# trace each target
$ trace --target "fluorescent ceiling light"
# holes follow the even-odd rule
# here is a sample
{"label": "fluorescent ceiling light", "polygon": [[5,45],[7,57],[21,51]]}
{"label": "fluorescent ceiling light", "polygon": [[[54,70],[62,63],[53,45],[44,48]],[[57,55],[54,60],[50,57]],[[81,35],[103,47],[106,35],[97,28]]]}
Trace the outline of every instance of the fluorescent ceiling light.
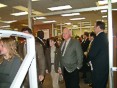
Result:
{"label": "fluorescent ceiling light", "polygon": [[69,20],[81,20],[86,19],[84,17],[82,18],[73,18]]}
{"label": "fluorescent ceiling light", "polygon": [[71,25],[71,23],[64,23],[67,25]]}
{"label": "fluorescent ceiling light", "polygon": [[69,14],[63,14],[60,16],[71,16],[80,15],[80,13],[73,13]]}
{"label": "fluorescent ceiling light", "polygon": [[[18,10],[28,12],[28,8],[27,8],[23,6],[14,6],[13,8]],[[42,12],[36,11],[32,9],[32,13],[37,15],[44,14]]]}
{"label": "fluorescent ceiling light", "polygon": [[34,1],[41,1],[39,0],[31,0]]}
{"label": "fluorescent ceiling light", "polygon": [[73,8],[69,5],[64,5],[66,6],[60,6],[48,8],[48,9],[52,11],[59,10],[69,9]]}
{"label": "fluorescent ceiling light", "polygon": [[101,13],[107,12],[107,10],[101,10]]}
{"label": "fluorescent ceiling light", "polygon": [[102,16],[102,18],[106,18],[108,16],[106,15],[107,16]]}
{"label": "fluorescent ceiling light", "polygon": [[18,16],[27,15],[29,13],[27,12],[19,12],[17,13],[13,13],[10,15]]}
{"label": "fluorescent ceiling light", "polygon": [[57,21],[54,20],[52,21],[43,21],[43,23],[52,23]]}
{"label": "fluorescent ceiling light", "polygon": [[36,17],[36,19],[46,19],[46,17]]}
{"label": "fluorescent ceiling light", "polygon": [[0,26],[0,28],[6,28],[10,27],[10,25],[6,25],[4,26]]}
{"label": "fluorescent ceiling light", "polygon": [[3,23],[12,23],[17,21],[18,20],[15,20],[11,21],[3,21]]}
{"label": "fluorescent ceiling light", "polygon": [[113,11],[117,11],[117,9],[112,9]]}
{"label": "fluorescent ceiling light", "polygon": [[[103,5],[108,4],[108,0],[103,0],[105,1],[98,1],[98,5]],[[117,3],[117,0],[113,0],[110,2],[114,3]]]}
{"label": "fluorescent ceiling light", "polygon": [[0,3],[0,8],[4,7],[8,6],[7,5]]}

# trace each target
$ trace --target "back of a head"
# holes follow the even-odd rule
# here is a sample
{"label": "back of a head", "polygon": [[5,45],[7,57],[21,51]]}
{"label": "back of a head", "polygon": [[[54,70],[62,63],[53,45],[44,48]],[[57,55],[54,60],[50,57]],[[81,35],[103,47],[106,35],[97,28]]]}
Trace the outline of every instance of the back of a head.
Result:
{"label": "back of a head", "polygon": [[21,32],[23,32],[27,31],[31,34],[32,34],[32,30],[28,27],[23,27],[25,28],[22,28]]}
{"label": "back of a head", "polygon": [[39,37],[41,39],[45,38],[44,37],[44,32],[42,30],[37,32],[37,37]]}

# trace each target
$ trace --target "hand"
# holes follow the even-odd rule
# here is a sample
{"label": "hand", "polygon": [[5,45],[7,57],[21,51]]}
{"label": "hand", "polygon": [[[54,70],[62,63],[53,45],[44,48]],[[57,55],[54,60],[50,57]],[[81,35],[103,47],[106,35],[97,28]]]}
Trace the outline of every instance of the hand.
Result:
{"label": "hand", "polygon": [[42,81],[43,81],[44,77],[43,75],[39,75],[39,80]]}
{"label": "hand", "polygon": [[46,72],[47,73],[49,73],[47,69]]}
{"label": "hand", "polygon": [[58,73],[61,74],[62,74],[62,71],[60,67],[58,69]]}

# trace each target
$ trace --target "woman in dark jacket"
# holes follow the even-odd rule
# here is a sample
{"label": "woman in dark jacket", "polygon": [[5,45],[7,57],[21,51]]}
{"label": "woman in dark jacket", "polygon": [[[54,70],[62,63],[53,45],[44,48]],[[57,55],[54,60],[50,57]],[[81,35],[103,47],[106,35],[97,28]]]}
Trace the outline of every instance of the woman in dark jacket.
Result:
{"label": "woman in dark jacket", "polygon": [[50,47],[46,50],[46,55],[45,53],[46,59],[46,73],[50,73],[50,74],[52,78],[52,80],[53,88],[59,88],[58,79],[59,79],[59,75],[58,71],[59,67],[59,59],[57,58],[58,56],[57,57],[58,53],[57,55],[58,51],[58,45],[56,39],[53,37],[52,36],[49,40]]}

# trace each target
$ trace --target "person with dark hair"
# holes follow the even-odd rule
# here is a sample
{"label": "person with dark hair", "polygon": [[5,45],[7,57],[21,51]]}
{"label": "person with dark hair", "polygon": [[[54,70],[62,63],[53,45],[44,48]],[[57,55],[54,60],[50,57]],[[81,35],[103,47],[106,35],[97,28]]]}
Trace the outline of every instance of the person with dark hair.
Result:
{"label": "person with dark hair", "polygon": [[[41,84],[40,85],[41,81],[45,80],[44,79],[45,71],[45,58],[42,45],[36,40],[35,41],[35,45],[36,55],[37,69],[37,74],[38,76],[37,75],[38,79],[39,88],[40,88]],[[23,59],[26,54],[26,43],[25,41],[22,45],[23,45],[22,48],[20,47],[21,45],[20,43],[19,48],[20,55],[24,57],[22,57]],[[21,31],[24,33],[33,35],[32,34],[32,32],[30,28],[26,27],[27,28],[23,28]],[[29,84],[28,83],[24,83],[25,88],[29,88]],[[24,55],[22,55],[22,54],[23,54]],[[28,79],[27,78],[27,80],[28,80]]]}
{"label": "person with dark hair", "polygon": [[109,55],[108,50],[109,52],[108,47],[108,40],[106,34],[104,32],[105,27],[105,23],[101,21],[98,21],[95,23],[94,30],[96,34],[96,36],[92,43],[91,47],[88,54],[88,57],[91,61],[93,67],[92,74],[92,78],[93,88],[106,88],[108,79],[109,69]]}
{"label": "person with dark hair", "polygon": [[87,64],[86,60],[85,51],[86,53],[90,42],[88,36],[89,38],[89,33],[88,32],[84,32],[83,38],[84,38],[82,42],[81,43],[82,49],[84,54],[83,57],[84,55],[83,60],[83,68],[82,66],[81,70],[83,73],[82,79],[83,77],[85,80],[86,76],[87,68]]}
{"label": "person with dark hair", "polygon": [[46,73],[50,73],[52,80],[52,82],[53,88],[59,88],[59,82],[58,84],[59,75],[58,71],[59,67],[59,59],[57,58],[58,56],[57,57],[58,53],[58,46],[57,41],[55,37],[51,37],[49,40],[49,43],[50,47],[46,49],[45,58],[46,56]]}
{"label": "person with dark hair", "polygon": [[89,38],[90,42],[88,47],[87,52],[84,53],[86,57],[86,63],[87,67],[86,78],[84,81],[84,82],[89,84],[89,86],[92,86],[92,71],[93,69],[92,64],[90,60],[87,56],[87,54],[88,54],[93,41],[96,36],[97,35],[93,32],[92,31],[89,35]]}
{"label": "person with dark hair", "polygon": [[44,37],[44,32],[41,30],[40,29],[37,33],[37,37],[36,39],[43,47],[44,53],[45,55],[46,45],[43,39]]}
{"label": "person with dark hair", "polygon": [[11,85],[20,67],[22,60],[18,53],[17,54],[16,48],[17,50],[16,45],[16,41],[11,38],[4,38],[0,39],[0,88],[10,88]]}

